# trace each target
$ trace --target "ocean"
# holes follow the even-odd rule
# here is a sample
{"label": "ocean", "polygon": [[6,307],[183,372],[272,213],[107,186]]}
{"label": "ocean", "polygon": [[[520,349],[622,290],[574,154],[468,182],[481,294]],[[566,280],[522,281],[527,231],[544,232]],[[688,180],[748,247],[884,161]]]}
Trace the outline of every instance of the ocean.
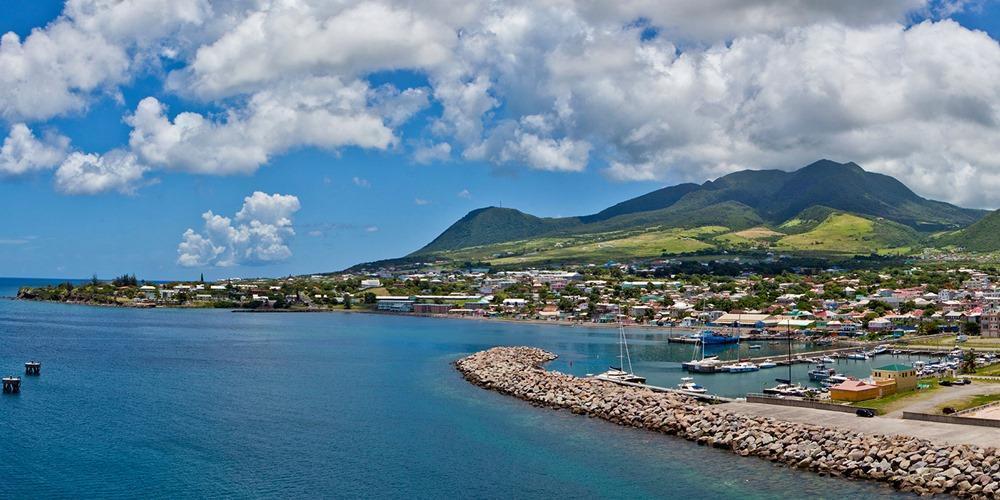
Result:
{"label": "ocean", "polygon": [[[176,498],[180,497],[465,498],[792,498],[901,497],[884,485],[821,477],[669,437],[539,407],[465,383],[451,364],[458,357],[497,345],[532,345],[560,354],[550,368],[581,375],[604,370],[618,355],[617,330],[342,313],[244,314],[220,310],[126,309],[0,300],[0,374],[23,374],[23,363],[34,358],[42,363],[41,377],[23,377],[21,394],[0,396],[0,498],[55,497]],[[679,363],[691,358],[693,347],[666,343],[661,332],[630,331],[634,368],[656,385],[674,385],[682,375]],[[753,374],[697,376],[712,392],[731,395],[759,388],[788,373],[761,371]],[[0,296],[12,296],[20,285],[41,282],[0,278]],[[861,362],[837,368],[860,373],[870,367]]]}

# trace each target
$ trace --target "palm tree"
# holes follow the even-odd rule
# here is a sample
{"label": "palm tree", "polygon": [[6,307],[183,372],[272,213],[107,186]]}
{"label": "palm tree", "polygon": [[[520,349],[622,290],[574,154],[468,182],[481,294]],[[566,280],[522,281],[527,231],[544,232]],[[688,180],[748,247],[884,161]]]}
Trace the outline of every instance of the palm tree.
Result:
{"label": "palm tree", "polygon": [[975,373],[976,369],[976,358],[973,348],[964,353],[959,367],[962,374],[970,374]]}

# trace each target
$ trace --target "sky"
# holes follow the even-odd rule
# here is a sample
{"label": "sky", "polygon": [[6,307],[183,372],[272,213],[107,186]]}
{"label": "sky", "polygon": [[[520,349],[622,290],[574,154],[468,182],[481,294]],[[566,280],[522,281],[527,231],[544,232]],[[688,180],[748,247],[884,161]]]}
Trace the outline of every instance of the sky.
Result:
{"label": "sky", "polygon": [[545,217],[587,214],[666,185],[709,180],[741,169],[795,169],[821,158],[855,162],[867,169],[895,176],[923,196],[969,207],[1000,208],[1000,2],[985,1],[752,0],[492,1],[146,0],[5,0],[0,10],[0,277],[108,277],[131,272],[146,280],[272,276],[335,271],[360,262],[401,256],[416,250],[473,208],[501,205]]}

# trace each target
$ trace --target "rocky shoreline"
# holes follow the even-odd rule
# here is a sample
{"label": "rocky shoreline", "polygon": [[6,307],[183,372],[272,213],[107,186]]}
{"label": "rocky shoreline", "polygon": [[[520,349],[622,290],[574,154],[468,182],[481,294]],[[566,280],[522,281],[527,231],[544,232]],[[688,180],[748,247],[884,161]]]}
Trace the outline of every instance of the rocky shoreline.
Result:
{"label": "rocky shoreline", "polygon": [[826,475],[886,482],[900,490],[924,495],[948,494],[966,498],[1000,498],[1000,453],[997,449],[962,445],[947,445],[907,436],[873,436],[850,431],[740,414],[727,410],[724,405],[706,405],[681,394],[653,392],[647,389],[622,386],[545,370],[541,365],[556,358],[554,354],[532,347],[497,347],[457,360],[455,365],[467,380],[484,388],[514,396],[537,406],[569,410],[576,414],[600,418],[618,424],[674,435],[701,444],[729,450],[741,456],[755,456],[793,467]]}

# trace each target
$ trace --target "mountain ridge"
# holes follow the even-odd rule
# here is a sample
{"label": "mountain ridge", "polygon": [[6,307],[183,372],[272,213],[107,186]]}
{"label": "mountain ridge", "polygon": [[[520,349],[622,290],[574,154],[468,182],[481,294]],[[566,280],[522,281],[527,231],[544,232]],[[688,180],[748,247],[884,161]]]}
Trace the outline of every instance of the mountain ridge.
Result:
{"label": "mountain ridge", "polygon": [[[821,223],[833,212],[854,214],[876,222],[884,220],[913,229],[914,241],[933,231],[956,231],[975,223],[986,215],[986,211],[964,208],[919,196],[898,180],[888,175],[870,172],[853,162],[839,163],[824,158],[794,171],[774,170],[741,170],[700,184],[686,183],[665,187],[619,203],[591,215],[556,218],[542,218],[510,208],[484,207],[471,211],[449,227],[427,245],[408,256],[412,257],[543,237],[561,238],[652,229],[689,229],[701,226],[715,226],[737,231],[759,226],[778,227],[804,214],[810,218],[807,226],[789,227],[790,233],[803,232]],[[893,234],[901,234],[900,229],[892,229]],[[889,228],[884,224],[877,224],[877,228]]]}

